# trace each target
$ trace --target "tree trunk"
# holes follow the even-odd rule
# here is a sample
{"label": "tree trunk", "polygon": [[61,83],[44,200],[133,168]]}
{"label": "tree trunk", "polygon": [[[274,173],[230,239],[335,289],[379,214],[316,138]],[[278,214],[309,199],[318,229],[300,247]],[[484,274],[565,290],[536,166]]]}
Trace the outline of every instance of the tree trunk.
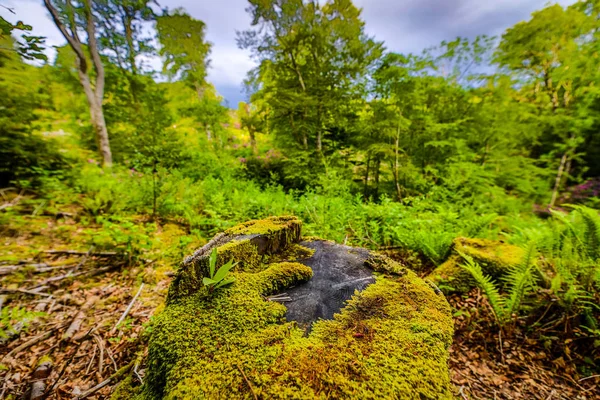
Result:
{"label": "tree trunk", "polygon": [[369,171],[371,158],[370,155],[369,155],[367,159],[366,170],[364,183],[363,196],[365,199],[368,198],[368,189]]}
{"label": "tree trunk", "polygon": [[400,120],[398,126],[397,133],[395,141],[395,146],[394,150],[395,154],[393,169],[394,182],[398,201],[402,201],[402,196],[401,189],[399,183],[399,151],[400,129]]}
{"label": "tree trunk", "polygon": [[253,128],[249,126],[248,130],[250,138],[251,146],[254,156],[255,155],[259,154],[258,153],[256,138],[255,132]]}
{"label": "tree trunk", "polygon": [[[102,104],[104,91],[105,72],[102,64],[95,35],[95,29],[90,0],[83,0],[86,22],[86,30],[88,37],[88,48],[96,73],[96,80],[94,89],[91,84],[88,65],[79,36],[77,34],[77,26],[75,26],[74,17],[70,18],[70,32],[62,21],[58,12],[52,4],[50,0],[44,0],[44,4],[50,13],[55,24],[65,38],[76,55],[79,80],[84,90],[90,109],[91,122],[94,130],[98,150],[103,160],[103,165],[109,167],[112,165],[112,157],[107,129],[104,117]],[[67,0],[67,7],[72,10],[71,1]]]}
{"label": "tree trunk", "polygon": [[320,101],[317,110],[317,125],[316,146],[317,154],[322,155],[322,123],[322,115],[321,117],[322,107]]}
{"label": "tree trunk", "polygon": [[561,183],[563,174],[568,157],[568,151],[563,154],[563,155],[558,169],[554,187],[551,200],[549,207],[553,207],[554,206],[559,193]]}
{"label": "tree trunk", "polygon": [[377,157],[375,163],[375,169],[374,174],[375,186],[374,197],[376,201],[378,198],[379,181],[380,173],[380,167],[381,161],[380,157]]}

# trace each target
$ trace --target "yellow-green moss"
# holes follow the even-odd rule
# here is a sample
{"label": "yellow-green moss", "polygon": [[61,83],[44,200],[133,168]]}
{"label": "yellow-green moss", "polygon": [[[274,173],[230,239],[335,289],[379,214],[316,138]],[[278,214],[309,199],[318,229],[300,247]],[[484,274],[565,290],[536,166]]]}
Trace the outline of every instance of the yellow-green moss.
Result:
{"label": "yellow-green moss", "polygon": [[170,304],[155,320],[150,340],[146,383],[137,399],[263,398],[354,398],[358,399],[393,398],[438,399],[451,398],[447,359],[453,328],[450,308],[446,300],[412,272],[384,257],[375,257],[369,262],[382,273],[377,281],[355,296],[335,319],[316,322],[309,336],[294,323],[285,322],[285,306],[267,301],[264,296],[284,289],[311,276],[311,269],[299,263],[275,263],[260,272],[235,271],[235,284],[210,296],[204,290]]}
{"label": "yellow-green moss", "polygon": [[124,379],[118,384],[112,393],[110,399],[113,400],[130,400],[140,393],[140,386],[138,385],[136,386],[132,376],[128,376]]}
{"label": "yellow-green moss", "polygon": [[265,258],[265,262],[273,263],[287,261],[291,261],[304,260],[314,256],[315,250],[308,248],[298,244],[292,244],[286,248],[282,251],[275,254],[269,256]]}
{"label": "yellow-green moss", "polygon": [[238,225],[225,231],[226,235],[236,236],[240,235],[244,236],[249,235],[264,235],[268,236],[268,240],[265,244],[265,253],[270,254],[274,253],[284,248],[293,243],[298,242],[300,238],[302,222],[295,216],[279,216],[256,220],[249,221]]}
{"label": "yellow-green moss", "polygon": [[475,287],[475,282],[470,273],[464,270],[461,265],[464,261],[458,252],[471,256],[476,262],[480,264],[485,275],[489,275],[498,278],[504,275],[510,267],[518,264],[521,260],[524,254],[523,250],[519,247],[501,242],[482,239],[456,238],[453,244],[453,252],[447,261],[434,270],[428,277],[436,284],[440,285],[443,290],[451,292],[454,291],[464,293]]}

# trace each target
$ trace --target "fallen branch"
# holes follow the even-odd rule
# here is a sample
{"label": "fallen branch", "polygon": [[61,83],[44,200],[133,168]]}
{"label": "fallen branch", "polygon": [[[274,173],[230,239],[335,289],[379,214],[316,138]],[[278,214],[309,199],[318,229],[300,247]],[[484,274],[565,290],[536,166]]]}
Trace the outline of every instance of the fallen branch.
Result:
{"label": "fallen branch", "polygon": [[99,390],[113,382],[118,380],[126,374],[134,366],[134,360],[128,364],[117,371],[112,375],[108,378],[97,385],[93,387],[76,397],[76,399],[85,399]]}
{"label": "fallen branch", "polygon": [[76,315],[69,327],[63,336],[63,340],[70,340],[79,330],[86,316],[86,312],[100,299],[96,296],[90,296],[87,300]]}
{"label": "fallen branch", "polygon": [[95,359],[96,354],[97,350],[97,346],[98,345],[94,344],[92,354],[92,356],[89,362],[85,371],[85,375],[88,375]]}
{"label": "fallen branch", "polygon": [[142,283],[138,291],[126,309],[110,332],[110,335],[113,335],[116,331],[118,327],[126,317],[129,313],[133,305],[141,293],[142,290],[144,286],[144,283]]}
{"label": "fallen branch", "polygon": [[33,338],[17,347],[12,350],[8,353],[2,358],[2,362],[10,358],[15,354],[20,352],[34,345],[51,337],[54,332],[59,329],[66,325],[61,325],[55,327],[48,331],[38,336]]}
{"label": "fallen branch", "polygon": [[71,271],[66,274],[55,276],[48,278],[32,287],[28,288],[28,290],[34,289],[48,284],[71,278],[89,275],[93,275],[108,271],[117,267],[114,266],[109,266],[91,270],[78,272],[76,273],[71,273]]}
{"label": "fallen branch", "polygon": [[101,377],[103,373],[104,355],[104,345],[102,340],[98,335],[94,334],[93,336],[99,348],[99,362],[98,371],[100,375]]}
{"label": "fallen branch", "polygon": [[[83,256],[88,255],[89,252],[72,250],[46,250],[42,252],[48,254],[60,254],[75,255],[79,255]],[[101,257],[111,257],[119,255],[121,255],[124,253],[114,252],[94,252],[90,255]]]}
{"label": "fallen branch", "polygon": [[20,269],[26,268],[33,269],[33,272],[37,272],[39,273],[43,272],[47,272],[54,269],[61,268],[67,268],[63,266],[57,267],[51,267],[44,263],[40,263],[30,264],[22,263],[24,264],[12,265],[8,265],[0,267],[0,275],[6,275],[11,274],[15,272]]}
{"label": "fallen branch", "polygon": [[53,365],[52,361],[50,359],[46,359],[46,360],[40,363],[34,372],[32,377],[34,380],[31,387],[30,395],[29,400],[39,400],[44,398],[46,386],[45,381],[49,376],[51,372]]}
{"label": "fallen branch", "polygon": [[34,311],[39,312],[44,312],[46,309],[52,298],[50,297],[47,298],[41,301],[35,306]]}
{"label": "fallen branch", "polygon": [[41,292],[28,289],[16,289],[0,288],[0,293],[9,294],[19,293],[32,295],[37,296],[52,297],[52,294],[42,293]]}
{"label": "fallen branch", "polygon": [[87,260],[89,256],[94,248],[94,246],[91,246],[88,251],[83,257],[81,261],[70,271],[69,270],[69,274],[72,274],[76,272]]}
{"label": "fallen branch", "polygon": [[13,200],[1,205],[0,206],[0,210],[1,210],[17,205],[20,201],[23,196],[24,190],[24,188]]}

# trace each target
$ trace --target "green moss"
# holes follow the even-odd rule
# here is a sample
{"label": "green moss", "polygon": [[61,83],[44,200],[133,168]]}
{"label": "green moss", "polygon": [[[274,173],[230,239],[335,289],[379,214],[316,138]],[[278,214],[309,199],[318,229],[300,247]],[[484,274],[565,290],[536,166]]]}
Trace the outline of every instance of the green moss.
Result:
{"label": "green moss", "polygon": [[303,260],[307,259],[313,256],[315,252],[314,250],[303,246],[298,244],[292,244],[286,248],[282,251],[272,255],[268,256],[268,258],[265,258],[265,262],[273,263],[274,262],[292,261]]}
{"label": "green moss", "polygon": [[136,386],[132,376],[128,376],[124,379],[118,384],[112,393],[110,399],[113,400],[130,400],[139,394],[141,386]]}
{"label": "green moss", "polygon": [[477,285],[471,275],[461,267],[463,260],[459,252],[470,256],[481,265],[484,274],[499,278],[506,274],[509,268],[519,263],[524,255],[523,250],[519,247],[501,242],[482,239],[456,238],[453,244],[453,252],[447,261],[434,270],[428,277],[443,290],[447,292],[456,292],[465,293]]}
{"label": "green moss", "polygon": [[353,297],[345,308],[332,320],[316,321],[309,336],[294,323],[285,322],[285,306],[267,301],[265,296],[310,278],[311,269],[301,264],[289,262],[274,264],[258,272],[249,272],[243,269],[233,272],[237,282],[210,297],[204,290],[170,303],[155,319],[149,344],[147,378],[138,399],[265,398],[394,398],[437,399],[452,398],[447,363],[447,350],[451,342],[453,327],[450,308],[446,300],[412,272],[386,257],[374,256],[367,263],[380,272],[375,283]]}
{"label": "green moss", "polygon": [[225,234],[234,236],[243,235],[266,235],[269,239],[265,246],[263,253],[272,254],[284,248],[293,243],[298,242],[300,238],[302,222],[295,216],[279,216],[275,217],[271,217],[259,220],[253,220],[236,226],[225,231]]}

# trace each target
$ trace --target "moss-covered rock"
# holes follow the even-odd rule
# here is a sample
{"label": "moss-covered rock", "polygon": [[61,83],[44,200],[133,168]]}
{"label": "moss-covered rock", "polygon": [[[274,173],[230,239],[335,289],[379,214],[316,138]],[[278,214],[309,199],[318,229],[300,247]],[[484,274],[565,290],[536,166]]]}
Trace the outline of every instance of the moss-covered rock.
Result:
{"label": "moss-covered rock", "polygon": [[427,277],[446,292],[453,292],[466,293],[477,285],[470,274],[460,266],[464,262],[460,253],[470,256],[481,266],[484,274],[499,278],[506,274],[509,268],[519,263],[524,255],[524,251],[519,247],[501,242],[483,239],[460,238],[454,239],[452,252],[451,256]]}
{"label": "moss-covered rock", "polygon": [[[300,399],[333,398],[373,399],[378,398],[452,399],[447,361],[453,330],[450,307],[444,297],[412,272],[388,258],[357,249],[348,256],[349,261],[356,252],[356,260],[377,272],[375,282],[355,294],[334,318],[315,322],[309,334],[296,323],[286,321],[286,307],[267,297],[311,279],[313,273],[307,261],[324,255],[296,248],[292,253],[298,260],[268,264],[256,263],[254,258],[261,255],[257,245],[250,242],[254,249],[244,248],[249,253],[251,267],[243,266],[232,273],[237,281],[228,287],[211,293],[200,286],[188,291],[179,291],[153,323],[150,338],[145,383],[136,399],[291,398]],[[281,253],[301,235],[299,231],[289,236],[279,234],[280,245],[264,247]],[[240,251],[233,256],[236,261],[246,261],[247,255]],[[219,254],[232,241],[218,243]],[[239,235],[243,228],[235,228],[228,234]],[[329,245],[313,247],[329,249]]]}

